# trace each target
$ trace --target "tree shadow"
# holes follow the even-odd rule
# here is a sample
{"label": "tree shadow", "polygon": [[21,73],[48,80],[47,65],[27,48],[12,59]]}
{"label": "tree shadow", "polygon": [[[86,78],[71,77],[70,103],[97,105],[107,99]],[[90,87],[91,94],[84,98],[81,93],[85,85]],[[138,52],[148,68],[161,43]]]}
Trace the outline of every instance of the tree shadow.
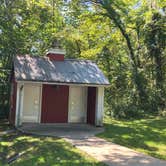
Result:
{"label": "tree shadow", "polygon": [[164,118],[156,119],[148,119],[147,121],[143,121],[142,124],[142,125],[146,125],[150,127],[158,130],[162,130],[166,129],[166,118],[162,117]]}
{"label": "tree shadow", "polygon": [[[1,159],[0,164],[1,162],[4,166],[7,162],[7,158],[11,155],[10,154],[24,153],[19,158],[9,165],[11,165],[16,166],[14,165],[20,166],[25,165],[23,166],[35,165],[39,166],[39,165],[43,166],[50,165],[55,165],[59,166],[64,165],[68,166],[79,165],[92,166],[90,165],[97,166],[104,166],[105,164],[93,160],[86,155],[80,152],[70,144],[66,142],[62,139],[58,138],[40,136],[24,135],[20,133],[16,133],[11,135],[9,134],[2,138],[2,142],[4,142],[5,143],[1,145],[0,152]],[[12,144],[10,145],[4,145],[8,143],[9,143],[12,142]],[[10,136],[12,136],[12,140],[11,138]]]}
{"label": "tree shadow", "polygon": [[[165,129],[166,123],[164,119],[159,120],[153,119],[155,120],[132,121],[134,122],[129,121],[118,123],[117,123],[113,121],[110,123],[108,123],[104,124],[105,128],[105,132],[98,134],[99,137],[104,138],[112,142],[131,148],[137,149],[141,149],[145,151],[149,154],[162,158],[164,158],[162,156],[157,154],[158,148],[155,144],[155,143],[166,144],[166,135],[165,135],[163,130]],[[155,145],[151,144],[149,146],[148,142],[153,142],[154,144]]]}

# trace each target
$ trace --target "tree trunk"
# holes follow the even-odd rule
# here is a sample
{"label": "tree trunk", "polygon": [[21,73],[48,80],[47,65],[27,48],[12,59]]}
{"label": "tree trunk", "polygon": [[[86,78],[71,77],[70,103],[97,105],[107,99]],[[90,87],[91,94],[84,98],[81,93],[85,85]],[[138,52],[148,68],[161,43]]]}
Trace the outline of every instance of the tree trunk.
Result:
{"label": "tree trunk", "polygon": [[132,70],[133,80],[136,86],[137,91],[139,96],[140,101],[143,106],[147,101],[147,97],[148,97],[145,90],[145,85],[144,87],[143,83],[140,78],[141,78],[141,77],[138,71],[138,67],[137,63],[136,58],[133,47],[132,48],[131,40],[129,35],[126,31],[125,27],[122,22],[119,15],[116,12],[111,5],[109,6],[104,6],[104,7],[107,11],[107,12],[106,16],[110,18],[119,29],[124,38],[125,38],[126,42],[129,52],[129,56],[130,62],[132,66]]}

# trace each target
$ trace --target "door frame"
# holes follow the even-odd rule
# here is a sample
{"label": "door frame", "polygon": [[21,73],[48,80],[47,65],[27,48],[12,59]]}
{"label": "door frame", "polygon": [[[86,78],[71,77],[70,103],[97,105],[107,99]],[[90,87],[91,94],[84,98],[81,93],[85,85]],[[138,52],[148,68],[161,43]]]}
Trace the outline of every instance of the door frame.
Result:
{"label": "door frame", "polygon": [[[37,122],[32,122],[32,123],[36,123],[41,123],[41,114],[42,100],[42,84],[28,83],[24,83],[24,86],[23,88],[24,90],[25,86],[32,86],[30,87],[35,86],[39,88],[39,107],[38,118]],[[22,98],[23,98],[22,103],[22,109],[20,111],[20,122],[21,120],[20,124],[25,123],[22,121],[23,113],[24,105],[25,99],[24,101],[25,91],[22,92],[24,92]],[[31,123],[30,121],[26,123]]]}
{"label": "door frame", "polygon": [[[84,109],[86,114],[85,117],[85,122],[82,123],[87,123],[87,88],[85,85],[84,87],[82,86],[77,85],[79,86],[69,86],[69,97],[68,102],[69,100],[68,104],[68,123],[76,123],[74,122],[70,122],[69,119],[70,121],[69,116],[69,114],[71,110],[71,101],[72,103],[71,98],[71,90],[73,87],[77,87],[85,89],[83,91],[85,99],[84,102],[86,103],[83,104],[83,108],[81,109]],[[82,101],[80,102],[83,102],[83,98]]]}

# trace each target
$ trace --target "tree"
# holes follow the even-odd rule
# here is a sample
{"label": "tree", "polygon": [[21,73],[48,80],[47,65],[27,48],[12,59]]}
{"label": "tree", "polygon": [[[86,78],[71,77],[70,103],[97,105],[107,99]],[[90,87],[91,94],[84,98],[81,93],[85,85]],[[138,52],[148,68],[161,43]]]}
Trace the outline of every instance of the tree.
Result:
{"label": "tree", "polygon": [[[157,0],[153,1],[139,0],[80,0],[65,1],[59,0],[56,1],[52,0],[24,0],[5,0],[0,2],[0,68],[4,68],[0,72],[1,83],[5,84],[8,88],[7,78],[12,67],[12,59],[18,54],[44,55],[45,50],[49,48],[55,40],[60,38],[63,46],[67,52],[66,56],[72,58],[89,59],[95,61],[104,72],[109,79],[111,86],[106,89],[106,104],[108,109],[108,113],[114,116],[124,117],[137,116],[137,112],[152,110],[165,110],[164,100],[166,91],[165,85],[166,81],[165,76],[166,72],[164,67],[165,63],[165,11],[163,3]],[[11,90],[4,88],[0,88],[5,93]],[[3,103],[7,102],[5,98]]]}
{"label": "tree", "polygon": [[164,65],[165,67],[166,57],[164,56],[166,45],[166,27],[164,26],[165,20],[165,16],[159,13],[160,12],[155,12],[154,14],[153,12],[152,18],[150,23],[146,24],[145,31],[145,43],[147,47],[149,57],[151,58],[155,65],[155,80],[156,92],[157,92],[155,95],[156,101],[155,101],[159,108],[157,109],[164,109],[166,101],[165,100],[166,90],[164,86],[165,76]]}
{"label": "tree", "polygon": [[147,102],[147,100],[146,87],[143,85],[142,80],[143,79],[141,74],[140,74],[138,69],[139,67],[139,63],[138,65],[139,60],[138,57],[140,57],[136,55],[136,51],[133,44],[132,43],[133,41],[130,35],[127,31],[127,28],[125,24],[122,20],[122,18],[123,18],[119,12],[122,12],[122,14],[128,14],[128,11],[129,9],[126,4],[122,1],[104,0],[97,0],[95,1],[91,1],[93,2],[100,5],[105,11],[101,13],[103,15],[109,18],[111,18],[110,19],[120,31],[124,38],[126,42],[129,53],[128,53],[130,61],[132,67],[132,71],[133,79],[137,89],[140,100],[142,104],[146,102]]}
{"label": "tree", "polygon": [[29,1],[29,0],[5,0],[0,2],[0,23],[1,21],[0,29],[0,96],[1,100],[0,105],[0,111],[4,112],[9,105],[10,87],[9,79],[12,67],[12,63],[13,59],[16,55],[28,54],[37,55],[43,55],[47,48],[49,48],[52,42],[56,37],[56,33],[62,29],[63,25],[63,20],[60,11],[60,5],[57,0],[57,6],[52,6],[52,1],[48,1],[42,0],[41,1],[33,0]]}
{"label": "tree", "polygon": [[[158,59],[155,58],[155,62],[156,74],[157,78],[149,77],[149,71],[153,73],[153,69],[149,66],[153,66],[153,62],[147,58],[151,55],[150,51],[147,52],[147,46],[146,42],[156,42],[155,39],[149,38],[145,39],[144,30],[146,31],[149,23],[148,23],[155,12],[148,7],[150,6],[154,7],[157,6],[157,11],[164,12],[163,3],[156,1],[155,2],[149,1],[141,1],[137,0],[133,1],[123,0],[92,0],[80,1],[76,1],[78,2],[87,4],[87,8],[85,13],[89,13],[84,17],[84,21],[88,19],[93,20],[96,16],[101,17],[107,22],[107,18],[109,18],[110,30],[107,35],[111,37],[118,29],[122,35],[120,36],[116,34],[116,38],[121,38],[121,44],[123,47],[118,50],[113,54],[117,56],[119,52],[123,53],[122,60],[127,54],[130,61],[131,69],[129,65],[127,65],[129,68],[129,72],[132,76],[127,79],[132,78],[134,84],[137,90],[140,100],[138,105],[142,105],[141,108],[145,110],[150,109],[157,110],[159,106],[158,103],[156,109],[152,108],[152,104],[155,99],[152,92],[155,92],[152,82],[156,78],[157,82],[161,85],[161,73],[164,72],[161,61],[164,61],[165,57],[159,60],[158,54],[156,55]],[[109,56],[113,56],[111,47],[112,43],[109,45],[108,43],[113,41],[109,39],[106,43],[99,45],[94,36],[92,41],[91,39],[89,48],[86,53],[91,54],[94,49],[93,43],[95,43],[98,49],[100,47],[100,51],[95,51],[93,56],[98,63],[103,60],[102,64],[107,66],[109,60],[110,62],[111,57],[104,59],[98,57],[97,55],[106,52],[107,56],[109,51]],[[92,21],[88,28],[83,27],[84,31],[83,35],[95,32],[94,28],[91,32],[91,27],[97,23]],[[165,44],[163,44],[164,32],[159,32],[156,33],[161,34],[160,39],[160,47],[162,41],[162,53],[165,49]],[[89,41],[89,36],[88,35],[82,40]],[[103,20],[99,22],[101,28],[104,24]],[[163,27],[164,23],[165,22],[161,22],[159,27]],[[115,39],[114,42],[114,49],[117,47]],[[79,29],[82,27],[78,25],[75,29]],[[105,68],[107,75],[109,67]],[[157,90],[164,92],[161,87]],[[127,48],[128,52],[124,53],[122,50],[126,50]],[[81,54],[86,55],[84,51],[81,51]],[[152,22],[152,26],[155,27],[154,22]],[[163,94],[161,98],[164,98],[165,94]],[[157,31],[153,27],[153,31]],[[125,42],[127,47],[124,47]],[[85,14],[81,14],[82,17]],[[154,33],[151,35],[154,37]],[[117,60],[116,63],[120,63]],[[165,80],[163,77],[163,83]],[[96,32],[95,34],[99,36]],[[115,73],[118,75],[120,73]]]}

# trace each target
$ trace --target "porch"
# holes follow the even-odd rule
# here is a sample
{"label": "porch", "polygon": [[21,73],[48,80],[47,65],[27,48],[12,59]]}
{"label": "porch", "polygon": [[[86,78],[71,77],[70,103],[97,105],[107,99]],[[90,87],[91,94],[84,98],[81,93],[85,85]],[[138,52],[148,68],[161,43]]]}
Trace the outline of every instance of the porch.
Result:
{"label": "porch", "polygon": [[44,124],[28,123],[24,123],[17,129],[20,130],[22,132],[29,134],[39,135],[48,136],[54,136],[62,138],[75,139],[83,139],[88,138],[97,134],[104,131],[104,128],[102,127],[97,127],[87,124],[79,124],[67,123],[59,124],[61,123],[48,124]]}

